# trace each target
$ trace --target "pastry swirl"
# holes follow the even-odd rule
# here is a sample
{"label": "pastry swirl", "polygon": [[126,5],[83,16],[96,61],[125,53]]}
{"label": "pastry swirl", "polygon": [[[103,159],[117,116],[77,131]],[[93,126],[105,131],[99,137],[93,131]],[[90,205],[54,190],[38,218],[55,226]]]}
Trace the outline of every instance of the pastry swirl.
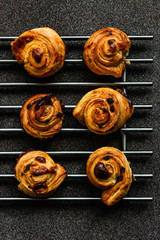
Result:
{"label": "pastry swirl", "polygon": [[19,64],[24,64],[24,68],[28,71],[30,75],[32,75],[36,77],[46,77],[50,76],[54,74],[61,69],[64,63],[66,52],[65,46],[64,43],[56,31],[48,27],[45,27],[41,28],[36,28],[29,31],[27,31],[21,34],[16,40],[11,43],[11,48],[13,53]]}
{"label": "pastry swirl", "polygon": [[125,155],[119,150],[115,148],[111,147],[102,147],[93,152],[90,156],[87,162],[87,166],[86,169],[88,178],[91,183],[98,188],[103,189],[102,194],[102,201],[103,203],[108,205],[109,206],[114,205],[119,201],[128,193],[130,186],[132,182],[132,171]]}
{"label": "pastry swirl", "polygon": [[50,156],[46,153],[41,151],[32,151],[21,154],[17,159],[17,163],[15,167],[15,177],[19,182],[18,189],[25,193],[26,194],[32,197],[46,197],[53,193],[59,186],[64,180],[66,178],[67,174],[66,170],[59,164],[54,162]]}
{"label": "pastry swirl", "polygon": [[23,128],[26,132],[32,136],[40,139],[53,137],[53,136],[61,131],[63,118],[63,114],[61,104],[61,102],[57,100],[55,96],[52,94],[39,94],[29,98],[23,105],[20,114],[20,121]]}
{"label": "pastry swirl", "polygon": [[83,53],[83,57],[86,64],[91,71],[99,75],[111,75],[118,78],[122,76],[122,72],[125,68],[125,64],[126,65],[124,61],[125,57],[129,54],[129,51],[131,44],[129,37],[123,32],[121,30],[114,28],[104,28],[92,34],[85,44]]}
{"label": "pastry swirl", "polygon": [[78,120],[81,124],[85,126],[85,125],[93,132],[99,134],[103,134],[103,135],[117,131],[117,130],[123,126],[126,121],[130,118],[133,112],[133,106],[130,101],[126,98],[126,96],[120,89],[114,90],[110,88],[98,88],[87,93],[79,102],[73,112],[73,116],[78,119]]}

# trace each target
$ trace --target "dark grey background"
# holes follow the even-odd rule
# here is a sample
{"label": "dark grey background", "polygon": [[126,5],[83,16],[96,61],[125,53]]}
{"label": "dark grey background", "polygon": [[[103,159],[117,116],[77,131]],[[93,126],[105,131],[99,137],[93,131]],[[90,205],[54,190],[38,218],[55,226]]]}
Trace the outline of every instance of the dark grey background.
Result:
{"label": "dark grey background", "polygon": [[[24,31],[37,27],[49,26],[56,30],[60,35],[89,35],[98,30],[105,27],[116,27],[131,35],[154,35],[154,40],[133,40],[129,58],[154,58],[154,63],[133,63],[127,70],[127,81],[154,81],[153,87],[128,87],[127,91],[134,104],[153,104],[153,110],[137,110],[127,124],[128,127],[154,127],[154,131],[150,133],[134,133],[127,134],[127,150],[154,150],[153,156],[128,156],[134,173],[154,173],[153,179],[137,179],[129,191],[128,196],[153,196],[153,202],[121,202],[114,207],[109,208],[100,203],[83,202],[35,203],[21,203],[1,202],[0,223],[1,239],[5,240],[12,239],[48,239],[110,239],[114,240],[124,238],[129,240],[146,239],[159,239],[158,233],[159,219],[159,160],[158,156],[159,144],[159,42],[159,29],[160,25],[159,18],[160,5],[159,1],[144,0],[114,1],[32,1],[2,0],[0,4],[0,36],[20,35]],[[83,134],[78,134],[61,133],[50,140],[40,141],[31,137],[24,133],[14,134],[0,134],[0,151],[24,151],[28,149],[53,150],[94,150],[103,146],[112,146],[122,149],[120,132],[107,136],[99,136],[91,133]],[[59,88],[4,88],[0,87],[0,105],[21,105],[28,97],[41,92],[49,93],[54,92],[58,99],[63,99],[64,104],[76,104],[83,95],[92,88],[65,87]],[[44,81],[62,82],[71,81],[99,81],[104,82],[116,79],[109,77],[100,77],[93,74],[83,65],[66,65],[60,72]],[[100,196],[100,192],[96,189],[86,180],[75,180],[67,179],[56,192],[53,196]],[[22,66],[2,64],[0,68],[0,82],[34,82],[38,80],[33,77],[29,76]],[[67,169],[69,173],[85,173],[85,166],[87,158],[83,156],[77,157],[52,157]],[[17,181],[12,179],[0,180],[0,197],[6,197],[25,196],[17,190]],[[20,127],[18,111],[3,111],[0,115],[0,127]],[[78,58],[82,57],[84,42],[66,42],[67,52],[67,58]],[[0,173],[13,173],[13,168],[16,162],[15,157],[0,157]],[[73,117],[71,110],[64,110],[65,116],[64,127],[81,127]],[[9,42],[0,42],[0,59],[12,58]]]}

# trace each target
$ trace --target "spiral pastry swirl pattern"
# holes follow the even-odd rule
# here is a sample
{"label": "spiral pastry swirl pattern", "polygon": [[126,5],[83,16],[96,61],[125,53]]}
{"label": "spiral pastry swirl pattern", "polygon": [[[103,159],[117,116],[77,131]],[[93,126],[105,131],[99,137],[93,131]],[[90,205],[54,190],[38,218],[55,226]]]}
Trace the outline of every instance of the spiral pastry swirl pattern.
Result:
{"label": "spiral pastry swirl pattern", "polygon": [[41,151],[32,151],[21,154],[18,158],[16,166],[15,167],[15,178],[20,182],[17,188],[26,194],[32,197],[46,197],[53,193],[59,186],[64,180],[66,178],[67,174],[66,170],[59,164],[54,162],[50,156],[46,153]]}
{"label": "spiral pastry swirl pattern", "polygon": [[29,98],[24,104],[22,107],[20,114],[20,118],[21,124],[24,130],[29,134],[34,137],[42,139],[52,137],[56,134],[60,132],[62,127],[63,115],[62,111],[61,102],[57,100],[55,96],[52,94],[39,94]]}
{"label": "spiral pastry swirl pattern", "polygon": [[116,131],[123,126],[126,121],[130,118],[133,112],[133,106],[130,101],[126,98],[126,96],[120,89],[114,90],[110,88],[99,88],[89,92],[85,95],[84,96],[77,105],[73,112],[73,116],[78,119],[81,124],[85,125],[93,132],[99,134],[106,134],[111,133]]}
{"label": "spiral pastry swirl pattern", "polygon": [[54,74],[61,69],[64,63],[66,52],[65,46],[62,40],[58,34],[52,29],[48,27],[43,27],[45,28],[36,28],[29,31],[27,31],[21,34],[16,40],[11,43],[11,49],[19,64],[24,64],[24,68],[28,71],[30,75],[32,75],[36,77],[46,77],[50,76]]}
{"label": "spiral pastry swirl pattern", "polygon": [[115,148],[111,147],[103,147],[96,150],[96,151],[91,154],[87,162],[87,168],[86,166],[87,174],[88,178],[91,183],[98,188],[103,189],[102,194],[102,201],[103,203],[108,205],[109,206],[114,205],[119,201],[128,193],[130,186],[132,182],[132,171],[127,160],[127,159],[123,153],[119,150]]}
{"label": "spiral pastry swirl pattern", "polygon": [[[125,33],[118,29],[114,28],[104,28],[92,34],[85,44],[83,53],[83,57],[86,64],[91,71],[99,75],[111,75],[118,78],[122,76],[122,72],[125,68],[125,64],[126,65],[124,61],[125,57],[129,54],[129,49],[131,45],[130,39],[128,37]],[[129,61],[128,64],[130,64]]]}

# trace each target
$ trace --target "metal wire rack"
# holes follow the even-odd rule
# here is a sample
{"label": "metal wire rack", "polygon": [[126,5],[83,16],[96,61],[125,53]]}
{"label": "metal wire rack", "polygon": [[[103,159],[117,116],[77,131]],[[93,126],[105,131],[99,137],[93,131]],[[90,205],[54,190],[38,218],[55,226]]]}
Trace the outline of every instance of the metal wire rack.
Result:
{"label": "metal wire rack", "polygon": [[[42,87],[40,86],[46,87],[56,87],[71,86],[92,87],[109,86],[113,87],[118,86],[123,87],[123,91],[126,93],[125,87],[130,86],[152,86],[153,82],[127,82],[126,73],[125,69],[122,77],[122,81],[118,82],[111,83],[81,82],[68,82],[46,83],[0,83],[0,87],[31,87],[35,86]],[[153,131],[153,128],[127,128],[126,124],[121,128],[122,140],[122,149],[124,154],[128,155],[143,154],[148,155],[154,153],[151,150],[147,151],[139,150],[141,151],[127,151],[127,141],[126,132],[138,132],[136,131],[144,132],[148,132]],[[85,201],[83,200],[92,201],[98,201],[102,198],[98,197],[58,197],[43,199],[38,199],[22,197],[15,197],[5,198],[1,197],[0,201],[50,201],[66,200],[65,201],[69,200],[74,201],[78,200]],[[93,152],[89,151],[49,151],[48,154],[51,155],[63,156],[66,155],[89,155]],[[78,41],[83,40],[87,40],[90,36],[60,36],[64,40],[73,40]],[[146,196],[148,197],[126,197],[122,199],[128,201],[132,200],[137,201],[150,201],[154,198]],[[84,128],[63,128],[61,132],[89,132],[89,130]],[[5,132],[23,132],[23,128],[0,128],[0,133]],[[153,39],[153,36],[129,36],[130,39],[135,40],[146,40]],[[0,111],[5,110],[20,110],[22,106],[12,106],[0,106]],[[153,59],[125,59],[134,63],[145,62],[153,62]],[[134,109],[151,109],[153,105],[149,104],[145,104],[147,105],[141,104],[143,105],[134,105]],[[0,64],[14,64],[18,61],[11,59],[0,59]],[[69,174],[67,178],[87,178],[87,174]],[[83,63],[83,59],[66,59],[65,62],[68,63],[75,64],[79,63]],[[0,156],[9,156],[18,155],[22,152],[0,152]],[[153,177],[153,174],[133,174],[137,178],[149,178]],[[18,37],[12,36],[8,37],[4,36],[5,37],[0,37],[0,41],[11,41],[16,39]],[[0,178],[13,178],[15,174],[0,174]],[[64,106],[66,109],[71,108],[75,108],[76,105],[66,105]]]}

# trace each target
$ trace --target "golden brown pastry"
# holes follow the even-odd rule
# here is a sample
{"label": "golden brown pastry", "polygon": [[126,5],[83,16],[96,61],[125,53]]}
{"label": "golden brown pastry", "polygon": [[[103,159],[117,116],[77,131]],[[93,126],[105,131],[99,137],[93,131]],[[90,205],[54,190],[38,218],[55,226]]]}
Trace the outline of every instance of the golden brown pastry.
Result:
{"label": "golden brown pastry", "polygon": [[103,189],[102,196],[102,201],[103,203],[108,205],[109,206],[114,205],[119,201],[128,193],[130,186],[132,182],[132,171],[127,160],[126,156],[119,150],[115,148],[111,147],[102,147],[93,152],[90,156],[87,162],[87,167],[86,169],[88,178],[92,184],[98,188]]}
{"label": "golden brown pastry", "polygon": [[66,49],[64,43],[56,31],[48,27],[44,27],[42,28],[36,28],[25,32],[20,35],[16,40],[11,43],[11,48],[13,53],[19,64],[24,64],[24,68],[28,71],[30,75],[32,75],[36,77],[46,77],[50,76],[54,74],[61,69],[64,63],[66,53]]}
{"label": "golden brown pastry", "polygon": [[22,153],[17,159],[17,163],[15,167],[15,177],[19,182],[18,189],[25,193],[26,194],[32,197],[47,197],[53,193],[65,179],[67,175],[67,171],[59,164],[54,162],[50,156],[46,153],[41,151],[28,151],[30,152]]}
{"label": "golden brown pastry", "polygon": [[98,88],[87,93],[79,102],[73,112],[73,116],[78,119],[78,120],[81,124],[85,126],[85,125],[93,132],[99,134],[103,134],[103,135],[117,131],[117,130],[123,126],[126,121],[130,118],[132,114],[134,109],[133,106],[129,100],[127,99],[125,94],[120,89],[114,90],[110,88]]}
{"label": "golden brown pastry", "polygon": [[20,114],[20,121],[23,128],[26,132],[32,136],[40,139],[53,137],[53,136],[61,131],[63,118],[64,120],[61,104],[61,102],[57,100],[55,96],[52,94],[39,94],[29,98],[23,105]]}
{"label": "golden brown pastry", "polygon": [[[87,41],[84,47],[83,57],[86,64],[91,71],[99,75],[111,75],[118,78],[122,76],[122,72],[125,68],[125,64],[124,60],[126,56],[128,56],[131,44],[130,40],[126,34],[120,30],[115,28],[104,28],[92,34],[88,40]],[[128,64],[130,64],[129,61]]]}

